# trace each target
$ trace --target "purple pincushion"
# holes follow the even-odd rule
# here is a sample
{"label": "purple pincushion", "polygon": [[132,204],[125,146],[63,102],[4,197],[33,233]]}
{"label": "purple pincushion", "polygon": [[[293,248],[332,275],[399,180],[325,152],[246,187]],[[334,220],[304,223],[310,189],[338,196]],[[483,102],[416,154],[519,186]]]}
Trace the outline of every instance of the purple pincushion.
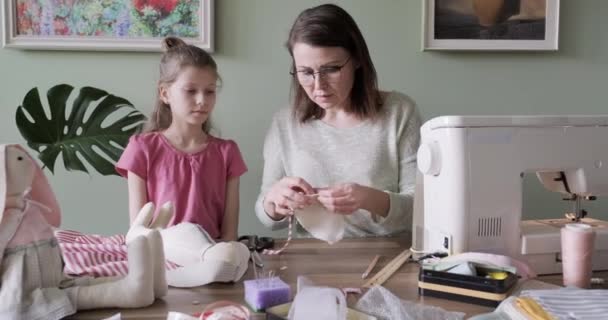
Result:
{"label": "purple pincushion", "polygon": [[256,311],[260,311],[266,308],[285,303],[290,300],[290,286],[277,277],[273,277],[271,278],[267,278],[244,281],[245,301]]}

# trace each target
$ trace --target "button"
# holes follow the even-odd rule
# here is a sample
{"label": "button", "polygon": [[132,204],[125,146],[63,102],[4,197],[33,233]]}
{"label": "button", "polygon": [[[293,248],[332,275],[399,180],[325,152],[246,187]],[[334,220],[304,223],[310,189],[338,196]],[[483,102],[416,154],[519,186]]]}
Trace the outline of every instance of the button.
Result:
{"label": "button", "polygon": [[418,169],[424,174],[438,176],[441,170],[441,158],[439,146],[436,140],[428,143],[423,143],[419,148],[417,154],[417,159]]}

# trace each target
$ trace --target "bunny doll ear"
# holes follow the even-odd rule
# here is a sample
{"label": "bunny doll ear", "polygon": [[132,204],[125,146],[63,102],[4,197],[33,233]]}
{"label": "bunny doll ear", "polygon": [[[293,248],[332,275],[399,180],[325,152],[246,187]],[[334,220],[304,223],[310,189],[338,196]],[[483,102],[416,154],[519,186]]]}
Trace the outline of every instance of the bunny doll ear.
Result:
{"label": "bunny doll ear", "polygon": [[31,199],[49,208],[49,212],[45,212],[45,217],[48,223],[54,227],[59,227],[61,220],[61,213],[59,204],[45,174],[42,170],[37,161],[20,145],[14,145],[26,153],[34,165],[34,169],[35,171],[30,193]]}
{"label": "bunny doll ear", "polygon": [[[4,144],[0,144],[0,223],[3,221],[6,202],[7,192],[7,183],[6,160],[6,152],[8,145]],[[11,230],[11,225],[10,221],[4,225],[0,224],[0,231],[3,233],[0,237],[0,266],[2,262],[5,247],[9,241],[6,234],[13,233],[15,229]],[[9,227],[8,232],[2,227],[7,226]],[[7,236],[12,237],[12,235]]]}
{"label": "bunny doll ear", "polygon": [[0,223],[2,220],[5,209],[5,204],[7,192],[7,188],[6,183],[7,183],[6,162],[6,150],[9,145],[1,144],[0,147]]}

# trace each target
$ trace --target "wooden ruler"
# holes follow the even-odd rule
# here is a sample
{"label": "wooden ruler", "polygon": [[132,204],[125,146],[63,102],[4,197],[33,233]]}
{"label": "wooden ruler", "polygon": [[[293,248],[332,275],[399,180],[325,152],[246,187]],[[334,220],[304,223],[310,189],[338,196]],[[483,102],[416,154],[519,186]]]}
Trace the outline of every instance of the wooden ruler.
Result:
{"label": "wooden ruler", "polygon": [[406,249],[394,258],[383,268],[371,278],[363,284],[363,287],[369,288],[375,285],[381,285],[393,275],[411,256],[412,254],[410,250]]}

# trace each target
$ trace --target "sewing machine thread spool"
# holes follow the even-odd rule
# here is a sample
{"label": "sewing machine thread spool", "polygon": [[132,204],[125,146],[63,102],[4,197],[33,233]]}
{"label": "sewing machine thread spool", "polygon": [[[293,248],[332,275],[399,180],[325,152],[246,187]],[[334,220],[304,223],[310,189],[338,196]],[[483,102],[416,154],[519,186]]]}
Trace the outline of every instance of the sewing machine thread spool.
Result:
{"label": "sewing machine thread spool", "polygon": [[561,241],[563,280],[564,286],[573,286],[581,288],[589,288],[592,272],[592,257],[595,238],[595,233],[590,225],[581,223],[570,223],[561,229]]}

